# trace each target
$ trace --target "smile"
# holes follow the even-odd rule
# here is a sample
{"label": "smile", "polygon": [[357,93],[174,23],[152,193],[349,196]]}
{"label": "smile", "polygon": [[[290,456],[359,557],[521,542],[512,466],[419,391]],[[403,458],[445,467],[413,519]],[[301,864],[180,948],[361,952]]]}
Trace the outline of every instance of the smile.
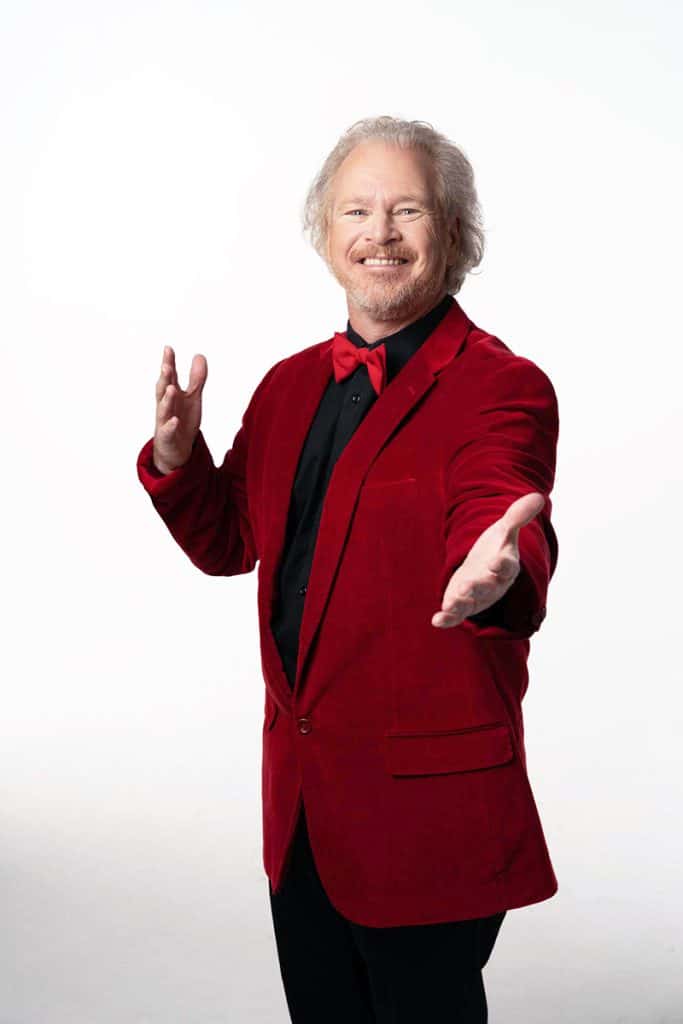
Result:
{"label": "smile", "polygon": [[394,259],[372,258],[368,258],[358,261],[363,265],[369,267],[392,267],[404,265],[408,262],[406,259]]}

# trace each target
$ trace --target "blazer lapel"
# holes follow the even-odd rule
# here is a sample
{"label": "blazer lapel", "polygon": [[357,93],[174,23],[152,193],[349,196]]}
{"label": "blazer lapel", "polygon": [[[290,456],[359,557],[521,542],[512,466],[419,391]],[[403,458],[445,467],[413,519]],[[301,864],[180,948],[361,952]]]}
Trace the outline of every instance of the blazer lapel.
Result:
{"label": "blazer lapel", "polygon": [[291,709],[292,693],[271,627],[280,560],[284,547],[290,502],[301,451],[319,404],[332,374],[331,342],[314,347],[300,356],[299,379],[290,384],[276,398],[277,406],[273,413],[277,427],[268,438],[268,482],[267,507],[264,511],[264,520],[267,524],[267,534],[259,567],[258,599],[263,669],[274,700],[285,710]]}
{"label": "blazer lapel", "polygon": [[[372,464],[385,442],[415,405],[433,385],[438,374],[459,352],[472,323],[455,300],[447,314],[375,401],[337,460],[332,473],[324,501],[301,625],[294,691],[299,687],[309,654],[345,544],[360,488]],[[321,348],[320,357],[324,370],[317,366],[310,381],[302,382],[301,391],[308,396],[296,420],[283,452],[282,486],[280,496],[282,507],[278,515],[279,526],[275,542],[280,553],[284,529],[279,517],[286,516],[297,462],[312,417],[332,371],[332,342]]]}

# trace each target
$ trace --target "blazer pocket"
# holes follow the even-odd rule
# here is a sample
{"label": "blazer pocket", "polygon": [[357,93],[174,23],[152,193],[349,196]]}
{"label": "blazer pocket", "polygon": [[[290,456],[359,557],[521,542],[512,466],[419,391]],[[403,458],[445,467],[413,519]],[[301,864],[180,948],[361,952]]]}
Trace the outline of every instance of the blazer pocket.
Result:
{"label": "blazer pocket", "polygon": [[513,759],[514,753],[509,727],[506,723],[496,722],[463,730],[423,733],[391,732],[385,734],[385,751],[387,768],[392,775],[399,776],[444,774],[482,769],[504,764]]}
{"label": "blazer pocket", "polygon": [[414,490],[417,483],[417,478],[413,476],[389,479],[370,479],[365,481],[363,485],[363,490],[366,491],[376,492],[397,487],[408,487]]}

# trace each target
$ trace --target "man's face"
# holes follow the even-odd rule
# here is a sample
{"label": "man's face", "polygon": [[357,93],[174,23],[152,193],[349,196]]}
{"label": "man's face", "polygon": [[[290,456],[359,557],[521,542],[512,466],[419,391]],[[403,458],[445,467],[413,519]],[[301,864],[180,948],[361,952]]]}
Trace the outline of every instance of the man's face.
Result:
{"label": "man's face", "polygon": [[[347,156],[331,182],[327,244],[328,261],[335,277],[346,291],[350,310],[355,307],[377,320],[398,319],[421,311],[445,294],[445,275],[448,264],[454,262],[457,245],[457,235],[439,224],[428,156],[419,149],[403,149],[376,139],[358,144]],[[370,257],[398,257],[404,260],[400,265],[366,265],[362,260]]]}

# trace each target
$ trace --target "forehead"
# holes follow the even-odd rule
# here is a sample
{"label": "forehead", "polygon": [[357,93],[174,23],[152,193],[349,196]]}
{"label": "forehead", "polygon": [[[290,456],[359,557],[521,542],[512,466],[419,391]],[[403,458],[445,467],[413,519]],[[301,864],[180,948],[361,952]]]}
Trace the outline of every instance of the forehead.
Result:
{"label": "forehead", "polygon": [[338,169],[331,184],[331,191],[336,204],[351,199],[371,199],[377,195],[386,195],[396,199],[414,198],[428,202],[432,193],[432,174],[429,156],[421,149],[408,149],[378,140],[370,140],[359,144],[348,154]]}

